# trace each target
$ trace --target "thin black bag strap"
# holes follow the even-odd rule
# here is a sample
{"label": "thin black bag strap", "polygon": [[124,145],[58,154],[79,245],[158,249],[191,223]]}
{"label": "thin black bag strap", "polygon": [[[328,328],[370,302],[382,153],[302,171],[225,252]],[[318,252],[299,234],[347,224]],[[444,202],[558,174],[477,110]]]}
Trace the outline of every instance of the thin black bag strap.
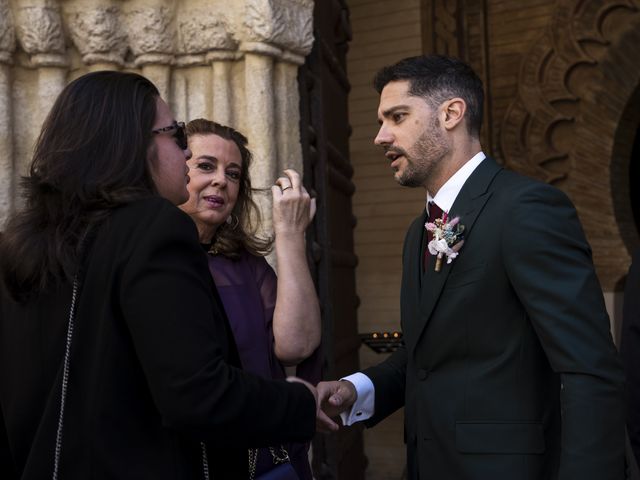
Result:
{"label": "thin black bag strap", "polygon": [[204,480],[210,480],[210,475],[209,471],[208,458],[207,450],[206,446],[204,442],[200,442],[201,450],[201,458],[202,462],[203,476]]}
{"label": "thin black bag strap", "polygon": [[52,478],[54,480],[58,480],[59,465],[62,445],[64,417],[69,374],[69,366],[71,346],[73,336],[75,311],[79,286],[79,272],[74,276],[71,305],[69,315],[63,366],[63,372],[59,415],[56,435],[56,439],[54,455],[54,464]]}
{"label": "thin black bag strap", "polygon": [[63,372],[60,399],[60,408],[57,426],[54,454],[54,462],[52,476],[52,480],[58,480],[63,436],[63,430],[66,401],[68,388],[71,348],[75,323],[75,315],[77,302],[83,270],[83,265],[87,257],[97,230],[97,225],[88,226],[79,243],[79,255],[80,261],[76,272],[73,279],[71,304],[69,312],[63,364]]}

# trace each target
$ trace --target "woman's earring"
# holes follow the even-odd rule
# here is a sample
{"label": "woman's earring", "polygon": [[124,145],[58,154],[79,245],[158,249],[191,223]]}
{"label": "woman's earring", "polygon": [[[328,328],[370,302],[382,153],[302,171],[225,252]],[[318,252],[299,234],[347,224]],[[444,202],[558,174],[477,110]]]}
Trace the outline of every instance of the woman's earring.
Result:
{"label": "woman's earring", "polygon": [[236,229],[239,223],[239,220],[237,216],[232,213],[227,217],[226,222],[229,226],[229,228],[234,229]]}

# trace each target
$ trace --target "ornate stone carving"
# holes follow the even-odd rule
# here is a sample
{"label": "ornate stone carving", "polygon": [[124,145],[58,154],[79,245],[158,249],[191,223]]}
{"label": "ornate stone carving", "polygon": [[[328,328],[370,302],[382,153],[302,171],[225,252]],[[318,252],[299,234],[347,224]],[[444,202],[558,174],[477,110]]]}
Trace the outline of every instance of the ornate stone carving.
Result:
{"label": "ornate stone carving", "polygon": [[232,38],[228,19],[224,16],[216,12],[212,12],[211,9],[193,9],[188,12],[188,15],[180,15],[178,19],[178,52],[182,54],[191,54],[205,53],[212,50],[235,50],[237,47],[237,42]]}
{"label": "ornate stone carving", "polygon": [[114,6],[100,7],[89,10],[84,10],[72,13],[68,16],[68,25],[71,37],[83,57],[83,61],[88,64],[103,62],[122,64],[127,47],[127,38],[119,22],[119,16],[120,10]]}
{"label": "ornate stone carving", "polygon": [[25,6],[17,8],[17,35],[21,46],[31,57],[32,62],[37,65],[46,66],[61,66],[66,65],[65,52],[65,44],[60,13],[57,8],[46,6]]}
{"label": "ornate stone carving", "polygon": [[174,50],[174,32],[171,27],[174,15],[172,10],[166,7],[138,7],[127,12],[125,16],[131,52],[136,56],[135,64],[139,65],[150,63],[156,63],[167,64],[172,62]]}
{"label": "ornate stone carving", "polygon": [[[518,81],[518,95],[509,108],[503,121],[500,142],[507,165],[551,183],[559,184],[571,197],[576,206],[585,232],[593,249],[593,256],[599,278],[605,290],[615,290],[628,267],[629,257],[624,246],[638,243],[628,194],[620,196],[628,187],[628,161],[638,122],[625,119],[625,112],[637,91],[640,80],[640,65],[633,54],[640,41],[640,0],[559,0],[549,28],[534,44],[523,61]],[[629,144],[627,153],[619,151],[620,142]],[[624,229],[633,232],[627,236]]]}
{"label": "ornate stone carving", "polygon": [[243,19],[244,34],[247,42],[265,42],[300,55],[307,55],[311,50],[313,42],[313,0],[246,0],[245,9]]}
{"label": "ornate stone carving", "polygon": [[0,62],[9,62],[11,59],[11,55],[16,46],[15,35],[15,28],[14,30],[12,15],[8,4],[8,0],[0,0]]}
{"label": "ornate stone carving", "polygon": [[558,183],[569,176],[571,168],[568,148],[554,143],[554,133],[559,127],[573,129],[581,101],[569,84],[570,75],[578,67],[587,67],[597,76],[598,61],[587,49],[587,45],[607,46],[601,29],[609,15],[621,8],[638,12],[638,0],[597,0],[586,2],[571,0],[559,0],[550,26],[541,37],[535,42],[523,61],[518,80],[518,95],[509,108],[502,123],[500,144],[506,164],[513,166],[518,170],[551,183]]}

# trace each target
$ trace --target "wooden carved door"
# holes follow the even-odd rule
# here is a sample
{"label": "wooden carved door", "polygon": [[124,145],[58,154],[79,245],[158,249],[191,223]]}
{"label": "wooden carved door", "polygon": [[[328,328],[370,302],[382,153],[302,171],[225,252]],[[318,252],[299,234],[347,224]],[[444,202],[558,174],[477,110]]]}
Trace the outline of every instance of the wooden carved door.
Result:
{"label": "wooden carved door", "polygon": [[[301,106],[301,136],[304,154],[305,186],[317,196],[318,210],[314,223],[308,232],[308,247],[321,305],[323,321],[323,345],[325,357],[323,378],[332,379],[357,371],[360,340],[357,333],[357,299],[355,287],[355,270],[357,259],[354,253],[353,230],[355,223],[351,203],[354,187],[352,181],[353,169],[350,163],[348,142],[350,133],[347,108],[349,85],[346,72],[346,56],[350,34],[348,9],[344,0],[324,0],[314,2],[314,47],[299,75]],[[314,472],[317,480],[332,479],[363,480],[366,461],[363,453],[362,434],[360,428],[351,428],[332,435],[318,434],[314,442]]]}

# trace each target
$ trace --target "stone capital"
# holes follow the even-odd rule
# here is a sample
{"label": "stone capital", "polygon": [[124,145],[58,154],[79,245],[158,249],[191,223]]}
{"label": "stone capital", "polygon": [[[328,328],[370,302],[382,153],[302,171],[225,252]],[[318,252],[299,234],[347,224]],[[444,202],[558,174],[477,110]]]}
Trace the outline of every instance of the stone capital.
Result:
{"label": "stone capital", "polygon": [[120,11],[117,6],[99,6],[94,8],[70,13],[67,19],[71,38],[81,54],[85,64],[106,63],[114,63],[120,65],[124,64],[124,57],[127,47],[127,37],[119,21]]}
{"label": "stone capital", "polygon": [[39,66],[65,66],[68,62],[65,56],[65,43],[60,12],[58,8],[47,6],[23,6],[16,9],[17,23],[16,27],[18,40],[24,51],[30,55],[32,63]]}
{"label": "stone capital", "polygon": [[13,19],[11,11],[9,7],[8,0],[0,0],[0,63],[9,63],[13,52],[16,46],[15,31],[13,23]]}
{"label": "stone capital", "polygon": [[241,32],[243,43],[264,43],[269,44],[284,51],[289,51],[305,57],[311,50],[313,42],[313,0],[244,0],[244,7],[241,11]]}
{"label": "stone capital", "polygon": [[129,42],[129,47],[136,58],[134,63],[138,66],[149,63],[171,64],[173,59],[175,33],[173,28],[174,16],[173,10],[167,7],[152,7],[138,6],[127,11],[124,16]]}
{"label": "stone capital", "polygon": [[232,35],[229,19],[219,10],[205,9],[191,9],[178,15],[177,23],[178,45],[178,53],[187,55],[202,54],[212,50],[235,50],[237,47],[237,43]]}

